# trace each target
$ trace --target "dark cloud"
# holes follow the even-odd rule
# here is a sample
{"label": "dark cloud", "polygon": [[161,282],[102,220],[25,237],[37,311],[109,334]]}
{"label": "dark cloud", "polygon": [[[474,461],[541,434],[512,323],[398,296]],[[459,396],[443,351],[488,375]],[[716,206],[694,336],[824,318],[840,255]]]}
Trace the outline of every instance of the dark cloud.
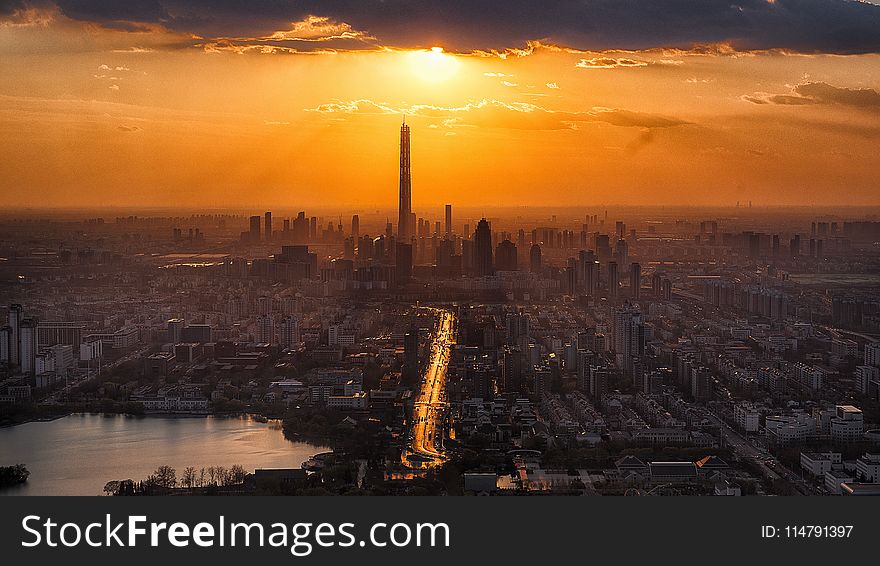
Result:
{"label": "dark cloud", "polygon": [[798,85],[794,90],[801,96],[813,99],[819,103],[834,104],[842,104],[851,106],[866,107],[880,107],[880,93],[873,89],[868,88],[856,89],[836,87],[822,82],[812,82]]}
{"label": "dark cloud", "polygon": [[631,111],[618,109],[600,109],[592,114],[596,120],[603,121],[617,126],[649,128],[665,128],[688,124],[688,122],[678,119]]}
{"label": "dark cloud", "polygon": [[[430,0],[181,0],[55,0],[64,16],[118,28],[140,24],[162,24],[171,29],[209,37],[263,37],[312,15],[326,17],[372,34],[386,46],[421,47],[439,44],[456,50],[498,49],[524,45],[526,41],[537,39],[583,49],[641,49],[653,47],[688,47],[695,44],[729,43],[741,49],[783,48],[805,52],[859,53],[880,51],[880,7],[866,2],[840,0],[592,0],[576,2],[569,0],[513,0],[509,1],[481,0],[442,2]],[[1,0],[0,15],[24,4],[46,3],[51,0]]]}
{"label": "dark cloud", "polygon": [[12,15],[27,7],[27,3],[23,0],[0,0],[0,17],[7,17]]}
{"label": "dark cloud", "polygon": [[769,104],[799,106],[804,105],[840,105],[870,109],[880,109],[880,93],[873,89],[867,88],[848,88],[838,87],[822,82],[809,82],[796,85],[789,94],[759,94],[743,96],[743,100],[757,104]]}
{"label": "dark cloud", "polygon": [[73,19],[91,21],[116,26],[124,22],[130,25],[149,23],[159,24],[172,20],[161,0],[55,0],[62,14]]}
{"label": "dark cloud", "polygon": [[50,21],[52,12],[56,7],[47,0],[0,0],[0,27],[5,24],[20,25],[24,26],[38,24],[45,24]]}

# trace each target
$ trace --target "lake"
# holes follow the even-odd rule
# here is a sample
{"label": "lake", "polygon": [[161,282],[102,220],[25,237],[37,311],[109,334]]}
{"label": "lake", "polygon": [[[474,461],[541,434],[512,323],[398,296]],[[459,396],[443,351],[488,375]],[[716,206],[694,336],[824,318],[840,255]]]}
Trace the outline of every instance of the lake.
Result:
{"label": "lake", "polygon": [[161,465],[176,467],[179,479],[185,467],[232,466],[238,464],[250,473],[257,468],[297,468],[314,454],[329,450],[324,447],[285,440],[280,421],[258,422],[248,417],[137,417],[117,415],[75,414],[49,422],[33,422],[7,428],[0,428],[0,465],[24,464],[31,473],[26,485],[0,490],[0,495],[101,495],[104,486],[109,480],[126,479],[142,480]]}

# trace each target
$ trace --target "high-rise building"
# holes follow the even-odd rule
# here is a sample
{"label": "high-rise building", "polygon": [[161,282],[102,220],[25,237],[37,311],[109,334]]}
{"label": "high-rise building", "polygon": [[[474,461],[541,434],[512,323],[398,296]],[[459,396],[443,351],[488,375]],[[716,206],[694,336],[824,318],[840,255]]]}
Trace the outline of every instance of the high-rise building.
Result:
{"label": "high-rise building", "polygon": [[256,242],[260,241],[261,223],[261,217],[257,215],[250,217],[250,221],[249,238],[251,242]]}
{"label": "high-rise building", "polygon": [[529,336],[529,318],[528,314],[521,312],[515,313],[508,313],[505,318],[506,340],[509,344],[517,345],[524,341],[524,344],[527,345]]}
{"label": "high-rise building", "polygon": [[10,340],[11,328],[8,326],[0,327],[0,364],[9,364],[10,346]]}
{"label": "high-rise building", "polygon": [[264,222],[265,240],[269,242],[272,238],[272,213],[269,211],[267,211],[264,216],[265,220]]}
{"label": "high-rise building", "polygon": [[274,341],[274,318],[270,315],[261,315],[257,317],[256,322],[257,332],[256,341],[261,344],[272,344]]}
{"label": "high-rise building", "polygon": [[452,204],[445,204],[445,233],[447,238],[452,236]]}
{"label": "high-rise building", "polygon": [[282,349],[291,349],[297,347],[300,342],[300,331],[299,320],[296,316],[288,315],[280,322],[280,345]]}
{"label": "high-rise building", "polygon": [[359,215],[356,214],[352,216],[351,223],[351,234],[355,242],[358,240],[360,234],[359,225]]}
{"label": "high-rise building", "polygon": [[504,240],[497,245],[496,252],[496,266],[499,271],[516,271],[518,268],[518,263],[517,248],[515,244],[509,240]]}
{"label": "high-rise building", "polygon": [[413,257],[413,248],[411,244],[397,243],[395,253],[396,275],[397,281],[400,283],[405,283],[412,277]]}
{"label": "high-rise building", "polygon": [[19,304],[12,304],[9,308],[8,323],[10,328],[9,333],[9,355],[8,353],[10,366],[17,367],[20,365],[20,350],[21,352],[20,340],[21,324],[23,316],[23,307]]}
{"label": "high-rise building", "polygon": [[880,367],[880,343],[874,342],[866,344],[864,351],[864,361],[865,365],[876,367]]}
{"label": "high-rise building", "polygon": [[19,356],[21,373],[28,374],[33,374],[35,370],[35,365],[37,334],[36,330],[37,326],[36,322],[32,319],[23,319],[20,325],[20,349]]}
{"label": "high-rise building", "polygon": [[257,310],[258,314],[263,315],[268,315],[272,314],[272,298],[268,296],[261,296],[257,298]]}
{"label": "high-rise building", "polygon": [[635,262],[630,265],[630,297],[634,299],[638,299],[640,295],[641,279],[641,267],[639,263]]}
{"label": "high-rise building", "polygon": [[479,221],[476,229],[474,239],[474,270],[476,276],[488,276],[494,274],[492,251],[492,238],[490,226],[487,220],[484,218]]}
{"label": "high-rise building", "polygon": [[613,310],[613,345],[619,366],[624,370],[624,375],[632,379],[636,363],[644,354],[645,343],[643,323],[641,313],[630,305]]}
{"label": "high-rise building", "polygon": [[533,273],[539,273],[542,269],[542,254],[540,245],[536,244],[531,245],[530,254],[530,268]]}
{"label": "high-rise building", "polygon": [[182,335],[185,324],[184,319],[175,318],[167,320],[167,327],[168,341],[173,344],[181,343],[182,339]]}
{"label": "high-rise building", "polygon": [[398,236],[400,240],[407,240],[413,236],[412,207],[411,169],[410,158],[410,127],[404,122],[400,129],[400,161],[399,184],[399,203]]}
{"label": "high-rise building", "polygon": [[610,261],[608,264],[608,293],[609,297],[615,298],[618,296],[619,288],[619,278],[618,263],[614,261]]}
{"label": "high-rise building", "polygon": [[600,262],[597,260],[587,261],[584,268],[585,276],[584,285],[586,294],[591,297],[594,297],[598,295],[600,271]]}
{"label": "high-rise building", "polygon": [[620,268],[625,269],[628,264],[628,246],[627,241],[621,238],[618,241],[616,245],[615,252],[616,260]]}
{"label": "high-rise building", "polygon": [[522,388],[523,364],[523,355],[520,350],[507,346],[502,353],[501,366],[502,388],[504,392],[519,393]]}

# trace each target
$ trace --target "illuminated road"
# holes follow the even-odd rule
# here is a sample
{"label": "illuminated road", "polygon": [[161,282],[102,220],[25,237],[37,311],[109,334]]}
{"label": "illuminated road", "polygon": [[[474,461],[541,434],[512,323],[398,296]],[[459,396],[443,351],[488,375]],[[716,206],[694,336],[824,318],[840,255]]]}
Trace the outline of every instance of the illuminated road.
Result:
{"label": "illuminated road", "polygon": [[442,422],[445,406],[445,383],[449,359],[449,346],[454,343],[454,316],[450,311],[435,309],[438,318],[437,330],[433,340],[430,361],[420,386],[419,393],[414,406],[410,442],[404,458],[409,467],[424,468],[441,464],[445,460],[442,445],[443,426]]}

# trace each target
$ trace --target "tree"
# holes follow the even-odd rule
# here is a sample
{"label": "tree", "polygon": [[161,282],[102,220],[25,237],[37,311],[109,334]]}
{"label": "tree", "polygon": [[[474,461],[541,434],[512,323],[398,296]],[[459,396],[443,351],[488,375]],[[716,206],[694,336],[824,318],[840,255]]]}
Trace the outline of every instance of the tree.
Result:
{"label": "tree", "polygon": [[231,467],[229,471],[230,480],[230,484],[239,484],[243,483],[247,475],[247,473],[241,465],[236,464]]}
{"label": "tree", "polygon": [[30,473],[23,464],[16,464],[18,465],[0,467],[0,487],[5,487],[20,484],[26,482]]}
{"label": "tree", "polygon": [[175,469],[166,465],[161,466],[148,478],[148,482],[160,487],[168,489],[174,488],[177,484],[176,471]]}
{"label": "tree", "polygon": [[191,489],[195,486],[196,482],[196,473],[195,468],[190,466],[185,468],[182,475],[181,479],[181,483],[185,488]]}

